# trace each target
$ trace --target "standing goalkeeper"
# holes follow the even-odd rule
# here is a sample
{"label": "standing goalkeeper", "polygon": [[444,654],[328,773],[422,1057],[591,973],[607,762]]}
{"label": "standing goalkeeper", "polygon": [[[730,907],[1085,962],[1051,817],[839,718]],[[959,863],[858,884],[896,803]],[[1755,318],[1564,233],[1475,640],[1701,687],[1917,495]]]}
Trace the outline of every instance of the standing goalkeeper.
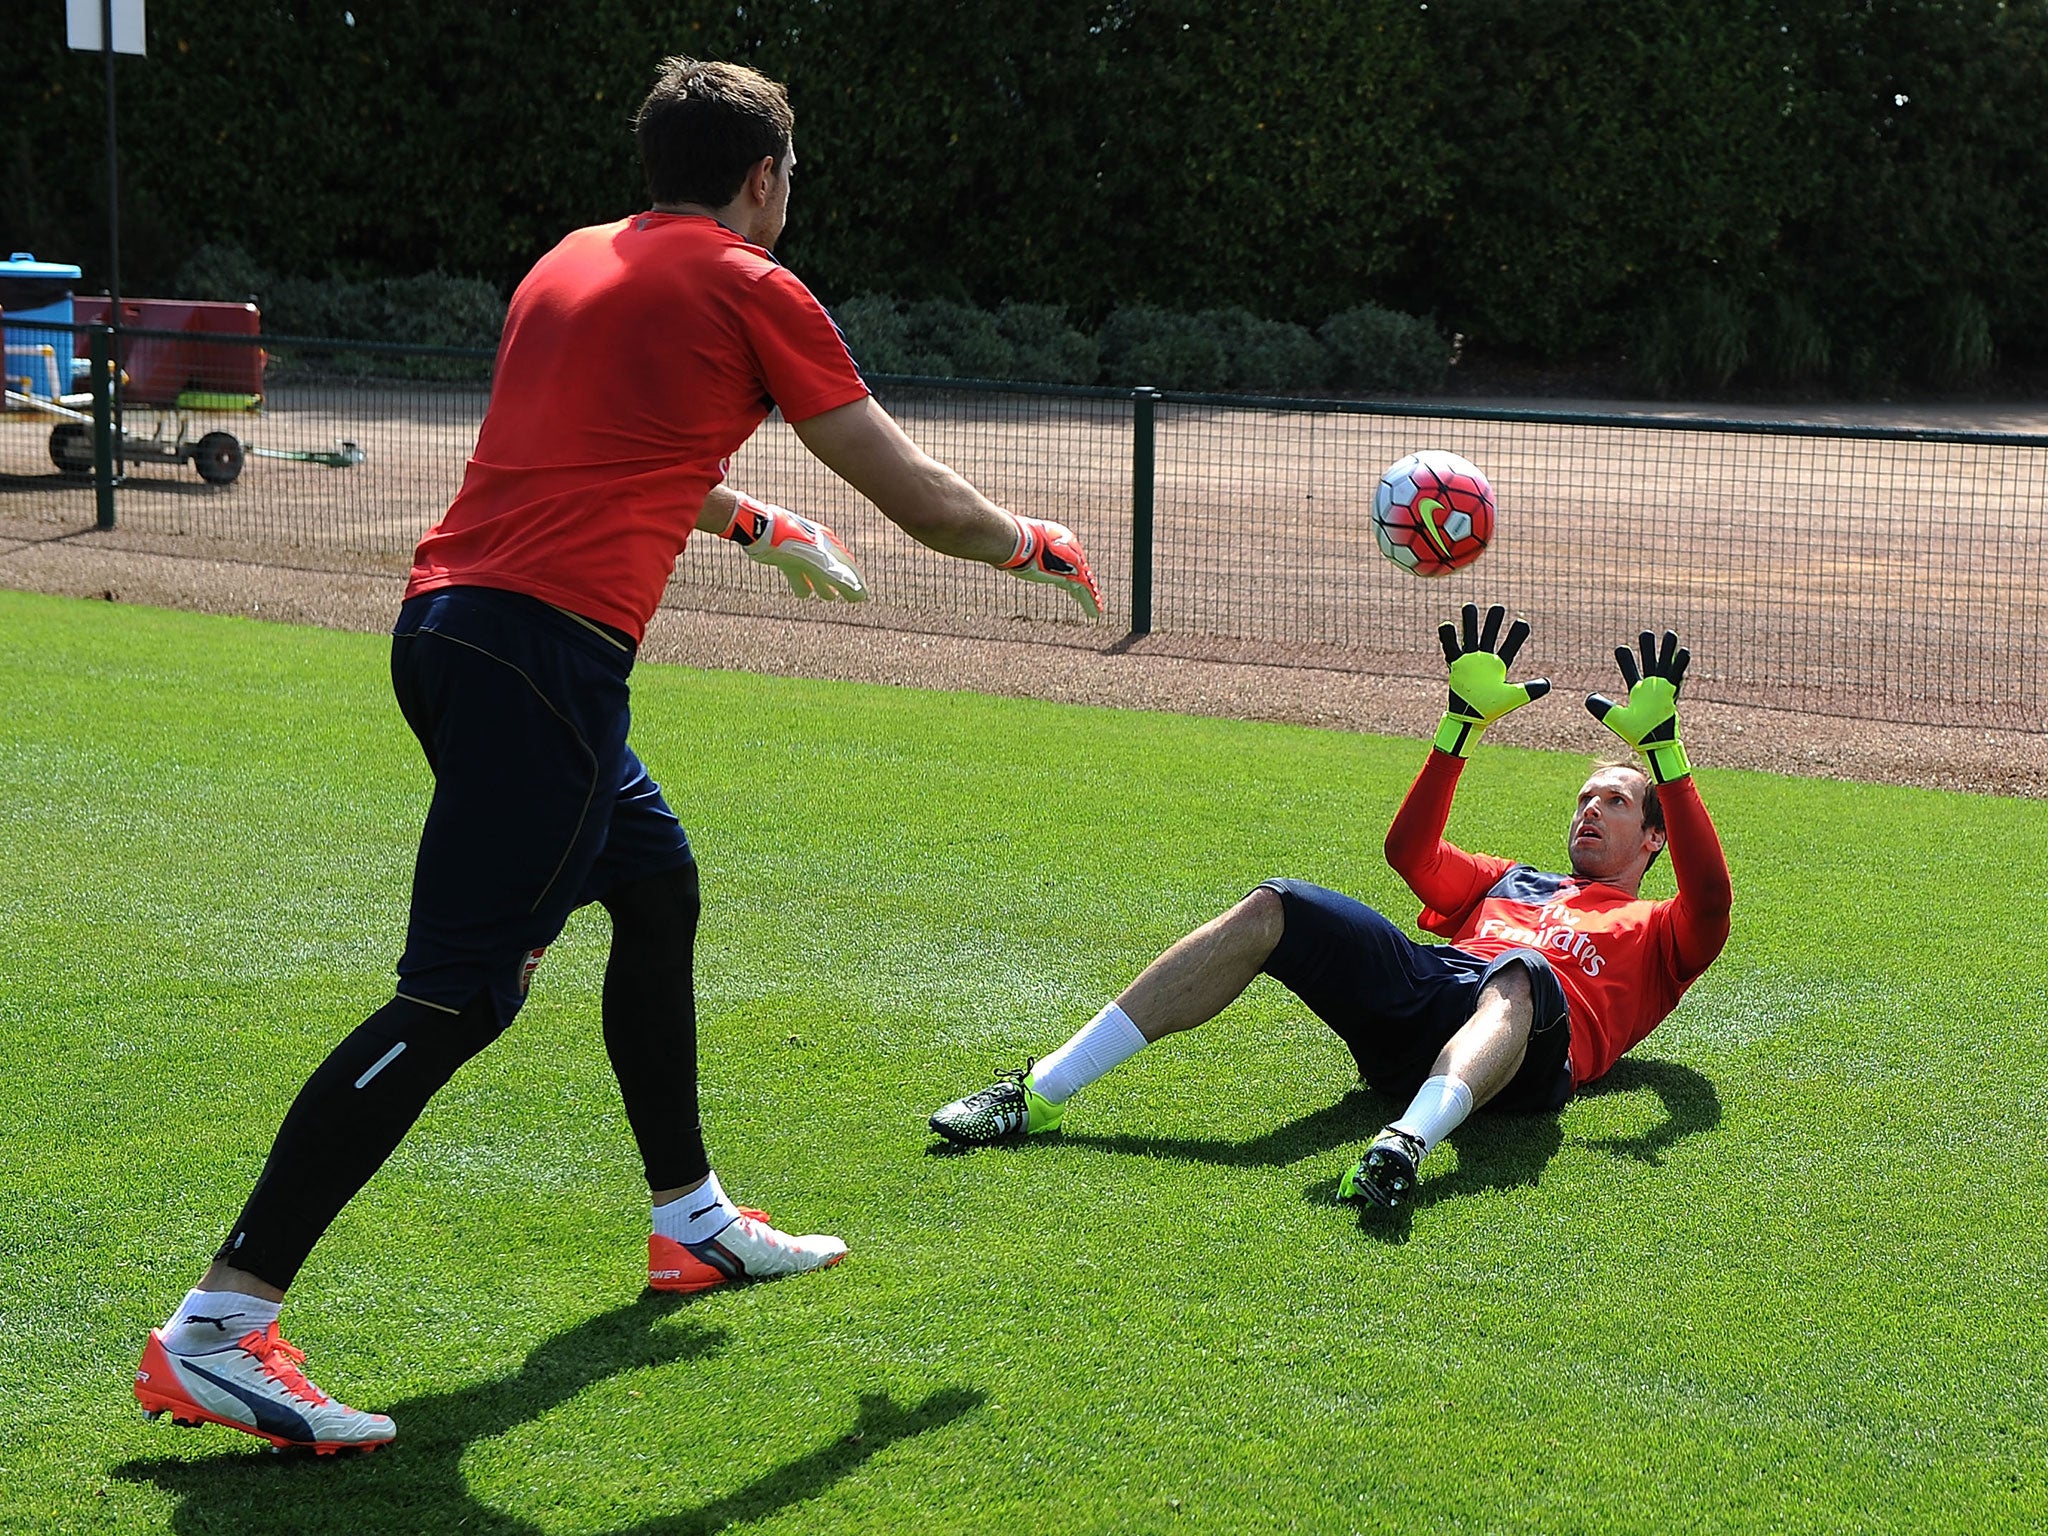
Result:
{"label": "standing goalkeeper", "polygon": [[[1689,655],[1671,633],[1641,636],[1641,661],[1625,647],[1615,653],[1629,688],[1625,703],[1593,694],[1587,708],[1647,763],[1603,762],[1583,784],[1568,830],[1569,873],[1558,874],[1456,848],[1442,837],[1462,765],[1487,725],[1550,691],[1546,679],[1509,684],[1505,672],[1529,631],[1518,619],[1500,644],[1504,609],[1491,608],[1482,633],[1476,605],[1465,606],[1462,626],[1442,625],[1451,698],[1432,751],[1385,837],[1386,858],[1425,905],[1418,924],[1450,944],[1417,944],[1380,913],[1342,894],[1296,880],[1272,880],[1159,956],[1120,996],[1051,1055],[933,1114],[931,1128],[954,1142],[974,1145],[1016,1140],[1057,1127],[1070,1097],[1154,1041],[1211,1020],[1263,972],[1286,984],[1347,1043],[1368,1085],[1410,1099],[1406,1112],[1379,1133],[1341,1183],[1340,1196],[1394,1207],[1410,1191],[1426,1153],[1482,1104],[1520,1112],[1553,1113],[1664,1020],[1727,941],[1732,895],[1726,864],[1679,739],[1676,701]],[[1666,902],[1640,898],[1642,876],[1668,845],[1679,890]]]}
{"label": "standing goalkeeper", "polygon": [[[862,578],[829,528],[725,487],[727,460],[777,407],[808,449],[915,538],[937,551],[1063,586],[1094,614],[1099,599],[1082,549],[1062,525],[1013,516],[917,449],[871,397],[828,314],[770,252],[784,226],[795,159],[785,90],[749,68],[672,58],[638,112],[636,131],[653,207],[618,223],[574,231],[538,263],[513,296],[499,349],[491,403],[458,497],[421,542],[394,633],[391,667],[397,699],[435,774],[395,996],[335,1048],[292,1104],[255,1188],[204,1278],[147,1344],[134,1388],[145,1409],[324,1451],[381,1446],[396,1433],[388,1417],[351,1409],[314,1388],[276,1322],[283,1296],[326,1227],[395,1148],[436,1090],[511,1024],[544,952],[576,908],[600,902],[613,922],[602,1000],[603,1037],[653,1196],[648,1284],[675,1292],[826,1267],[846,1252],[837,1237],[787,1235],[728,1197],[710,1165],[699,1120],[693,954],[700,910],[697,866],[682,827],[628,743],[628,682],[638,644],[691,531],[722,534],[786,573],[797,592],[860,598]],[[772,785],[694,785],[756,808],[776,802]]]}

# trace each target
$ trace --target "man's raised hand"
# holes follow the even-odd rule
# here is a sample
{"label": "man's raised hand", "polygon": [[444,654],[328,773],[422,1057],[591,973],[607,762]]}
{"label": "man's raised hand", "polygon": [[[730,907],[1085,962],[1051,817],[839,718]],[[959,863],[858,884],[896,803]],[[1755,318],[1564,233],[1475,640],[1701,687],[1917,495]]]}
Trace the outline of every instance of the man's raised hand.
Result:
{"label": "man's raised hand", "polygon": [[795,596],[862,601],[867,596],[865,580],[849,551],[830,527],[820,521],[741,495],[730,525],[721,535],[742,545],[750,559],[782,570]]}
{"label": "man's raised hand", "polygon": [[1076,535],[1061,523],[1012,515],[1018,527],[1018,545],[1012,556],[998,566],[1022,579],[1056,585],[1068,591],[1091,617],[1101,616],[1100,593],[1086,555]]}
{"label": "man's raised hand", "polygon": [[1644,630],[1639,637],[1641,662],[1627,646],[1617,646],[1615,655],[1629,693],[1625,704],[1597,693],[1587,696],[1586,707],[1601,723],[1644,757],[1657,784],[1689,775],[1690,769],[1680,738],[1676,701],[1691,653],[1679,644],[1675,632],[1666,630],[1660,648],[1653,633]]}
{"label": "man's raised hand", "polygon": [[1459,757],[1469,756],[1487,725],[1550,691],[1551,683],[1542,677],[1509,684],[1506,671],[1529,634],[1529,624],[1517,618],[1502,641],[1500,633],[1506,614],[1503,605],[1490,606],[1482,632],[1477,605],[1468,603],[1462,609],[1462,628],[1447,621],[1440,626],[1439,635],[1449,667],[1449,703],[1433,744],[1440,750]]}

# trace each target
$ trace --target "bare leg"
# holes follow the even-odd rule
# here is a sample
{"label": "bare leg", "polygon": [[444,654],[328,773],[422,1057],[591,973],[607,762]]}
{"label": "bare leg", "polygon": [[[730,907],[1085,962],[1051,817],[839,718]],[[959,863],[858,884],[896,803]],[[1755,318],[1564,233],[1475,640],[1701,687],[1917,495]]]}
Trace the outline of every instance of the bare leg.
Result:
{"label": "bare leg", "polygon": [[1149,1042],[1205,1023],[1235,1001],[1258,975],[1280,941],[1284,926],[1282,902],[1275,892],[1260,887],[1224,913],[1172,945],[1152,962],[1115,1000]]}
{"label": "bare leg", "polygon": [[1500,969],[1482,988],[1472,1015],[1442,1048],[1404,1114],[1379,1134],[1340,1185],[1340,1199],[1364,1198],[1384,1207],[1398,1206],[1415,1183],[1418,1164],[1429,1149],[1458,1126],[1473,1110],[1494,1097],[1512,1081],[1525,1059],[1534,1016],[1531,984],[1526,967],[1517,963]]}
{"label": "bare leg", "polygon": [[1020,1084],[1007,1080],[941,1108],[931,1118],[931,1127],[957,1144],[986,1145],[1019,1139],[1058,1127],[1066,1101],[1160,1038],[1207,1022],[1234,1001],[1259,973],[1277,946],[1284,931],[1284,913],[1280,896],[1263,888],[1166,949],[1108,1006],[1047,1056],[1030,1065]]}
{"label": "bare leg", "polygon": [[[1283,908],[1277,894],[1262,888],[1165,950],[1115,1000],[1031,1068],[1025,1081],[1037,1129],[1048,1129],[1058,1118],[1047,1106],[1059,1106],[1161,1037],[1203,1024],[1233,1002],[1256,976],[1279,942],[1284,926]],[[943,1112],[933,1124],[949,1135]]]}
{"label": "bare leg", "polygon": [[1533,1002],[1527,970],[1518,963],[1499,970],[1483,988],[1472,1016],[1446,1044],[1430,1068],[1430,1076],[1445,1076],[1463,1082],[1471,1092],[1475,1109],[1489,1101],[1510,1083],[1525,1058],[1533,1020]]}

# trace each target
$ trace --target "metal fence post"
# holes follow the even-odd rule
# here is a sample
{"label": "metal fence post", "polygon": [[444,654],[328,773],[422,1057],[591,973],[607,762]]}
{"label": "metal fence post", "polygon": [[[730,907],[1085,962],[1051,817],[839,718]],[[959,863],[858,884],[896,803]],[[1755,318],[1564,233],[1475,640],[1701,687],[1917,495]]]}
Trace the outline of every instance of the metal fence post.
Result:
{"label": "metal fence post", "polygon": [[1155,459],[1155,409],[1161,392],[1146,386],[1132,390],[1134,431],[1132,507],[1133,518],[1130,608],[1132,635],[1150,634],[1152,627]]}
{"label": "metal fence post", "polygon": [[114,529],[116,520],[114,491],[115,435],[113,364],[115,353],[111,326],[93,326],[89,338],[89,356],[92,384],[93,445],[96,527],[101,530]]}

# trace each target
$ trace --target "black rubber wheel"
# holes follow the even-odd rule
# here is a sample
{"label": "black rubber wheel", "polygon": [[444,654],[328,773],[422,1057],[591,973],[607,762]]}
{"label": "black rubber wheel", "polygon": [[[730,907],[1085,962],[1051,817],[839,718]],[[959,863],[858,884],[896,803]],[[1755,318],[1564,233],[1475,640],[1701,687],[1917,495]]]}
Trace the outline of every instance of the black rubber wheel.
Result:
{"label": "black rubber wheel", "polygon": [[91,475],[95,467],[93,431],[90,426],[75,422],[63,422],[53,428],[49,442],[49,451],[52,461],[61,472],[68,475]]}
{"label": "black rubber wheel", "polygon": [[194,445],[191,456],[193,465],[200,477],[210,484],[227,485],[236,480],[242,469],[244,461],[243,444],[230,433],[217,431],[204,434]]}

